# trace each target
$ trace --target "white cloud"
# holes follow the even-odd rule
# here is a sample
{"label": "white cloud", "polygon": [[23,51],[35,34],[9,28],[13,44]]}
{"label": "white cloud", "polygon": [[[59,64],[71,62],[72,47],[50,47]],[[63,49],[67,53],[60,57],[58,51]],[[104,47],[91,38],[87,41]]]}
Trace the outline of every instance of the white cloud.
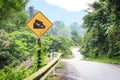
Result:
{"label": "white cloud", "polygon": [[65,9],[66,10],[71,11],[75,11],[75,12],[89,8],[88,7],[87,3],[88,4],[91,4],[97,0],[44,0],[50,4],[55,5],[53,6],[58,6]]}

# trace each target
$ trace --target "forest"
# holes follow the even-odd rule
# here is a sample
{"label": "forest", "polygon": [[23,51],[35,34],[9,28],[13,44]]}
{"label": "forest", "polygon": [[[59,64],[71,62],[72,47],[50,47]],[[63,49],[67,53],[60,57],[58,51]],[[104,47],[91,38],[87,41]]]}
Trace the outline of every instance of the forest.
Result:
{"label": "forest", "polygon": [[[26,25],[27,22],[39,11],[35,9],[34,6],[29,6],[26,10],[26,6],[29,1],[30,0],[0,0],[0,80],[22,80],[33,73],[38,70],[37,67],[37,52],[40,48],[42,51],[40,52],[42,52],[40,58],[40,65],[41,67],[45,66],[48,62],[49,58],[49,54],[52,52],[57,52],[62,53],[62,57],[66,58],[70,51],[70,47],[78,45],[79,44],[76,44],[81,42],[80,39],[82,38],[79,31],[75,28],[79,28],[81,26],[77,23],[72,23],[70,28],[66,27],[66,25],[61,21],[57,21],[53,22],[53,25],[50,30],[49,30],[41,37],[42,41],[42,45],[43,46],[39,47],[37,43],[38,38],[37,37]],[[25,61],[26,62],[30,63],[30,65],[25,65]]]}
{"label": "forest", "polygon": [[93,59],[101,59],[101,61],[102,61],[119,64],[120,62],[120,1],[118,0],[99,0],[99,2],[96,2],[92,5],[90,5],[91,9],[91,11],[84,17],[84,21],[82,25],[83,28],[86,29],[86,33],[84,35],[83,43],[81,47],[81,51],[85,56],[90,58]]}
{"label": "forest", "polygon": [[[0,80],[22,80],[33,73],[38,70],[37,67],[37,52],[40,48],[42,51],[40,58],[41,60],[40,66],[42,67],[45,66],[48,62],[49,58],[49,54],[52,52],[57,52],[62,53],[62,58],[67,58],[67,56],[70,52],[70,47],[71,47],[75,46],[80,47],[80,51],[85,57],[85,59],[96,60],[104,62],[114,63],[116,64],[120,64],[120,1],[118,0],[100,0],[90,5],[90,12],[88,9],[88,12],[86,16],[84,16],[82,25],[78,25],[80,24],[76,22],[72,23],[68,26],[66,26],[64,22],[60,20],[58,21],[53,22],[53,26],[42,36],[42,46],[40,47],[38,46],[37,41],[37,37],[26,25],[27,21],[31,19],[35,14],[35,13],[39,11],[35,9],[34,6],[29,6],[26,10],[26,6],[29,1],[30,0],[0,0]],[[26,61],[32,64],[29,65],[31,66],[25,65]],[[83,29],[81,29],[81,26],[82,26]]]}

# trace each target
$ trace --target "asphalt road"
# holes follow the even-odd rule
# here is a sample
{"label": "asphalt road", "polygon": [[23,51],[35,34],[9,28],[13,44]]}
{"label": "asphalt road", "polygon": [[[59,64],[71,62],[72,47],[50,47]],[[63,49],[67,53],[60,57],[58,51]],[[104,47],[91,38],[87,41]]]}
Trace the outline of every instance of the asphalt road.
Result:
{"label": "asphalt road", "polygon": [[78,52],[79,49],[78,48],[74,48],[72,51],[72,52],[75,57],[73,59],[67,60],[62,60],[66,62],[65,69],[65,73],[63,77],[63,80],[120,80],[120,69],[118,64],[118,67],[115,66],[111,64],[108,64],[96,62],[87,61],[81,60],[83,57],[80,53],[81,52]]}

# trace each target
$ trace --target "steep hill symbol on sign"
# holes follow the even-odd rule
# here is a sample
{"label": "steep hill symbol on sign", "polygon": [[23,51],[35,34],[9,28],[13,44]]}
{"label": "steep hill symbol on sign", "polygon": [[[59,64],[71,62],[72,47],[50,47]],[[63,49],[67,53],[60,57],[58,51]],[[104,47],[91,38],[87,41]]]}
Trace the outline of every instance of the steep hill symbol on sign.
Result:
{"label": "steep hill symbol on sign", "polygon": [[36,19],[35,22],[34,24],[33,22],[33,28],[36,29],[45,29],[45,26],[42,21]]}
{"label": "steep hill symbol on sign", "polygon": [[44,35],[45,33],[53,24],[52,23],[42,12],[38,11],[27,23],[27,26],[35,33],[37,37],[42,37],[43,33]]}

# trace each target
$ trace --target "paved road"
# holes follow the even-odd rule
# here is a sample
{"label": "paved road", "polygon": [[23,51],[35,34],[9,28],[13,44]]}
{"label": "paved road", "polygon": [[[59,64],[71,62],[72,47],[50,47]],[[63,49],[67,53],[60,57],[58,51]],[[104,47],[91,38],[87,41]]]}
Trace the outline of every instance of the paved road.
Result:
{"label": "paved road", "polygon": [[75,58],[68,60],[64,60],[66,63],[65,69],[66,71],[64,77],[63,75],[63,80],[120,80],[120,68],[113,65],[102,63],[88,61],[80,60],[84,57],[78,52],[79,49],[78,48],[74,48],[72,51],[74,56],[75,56]]}

